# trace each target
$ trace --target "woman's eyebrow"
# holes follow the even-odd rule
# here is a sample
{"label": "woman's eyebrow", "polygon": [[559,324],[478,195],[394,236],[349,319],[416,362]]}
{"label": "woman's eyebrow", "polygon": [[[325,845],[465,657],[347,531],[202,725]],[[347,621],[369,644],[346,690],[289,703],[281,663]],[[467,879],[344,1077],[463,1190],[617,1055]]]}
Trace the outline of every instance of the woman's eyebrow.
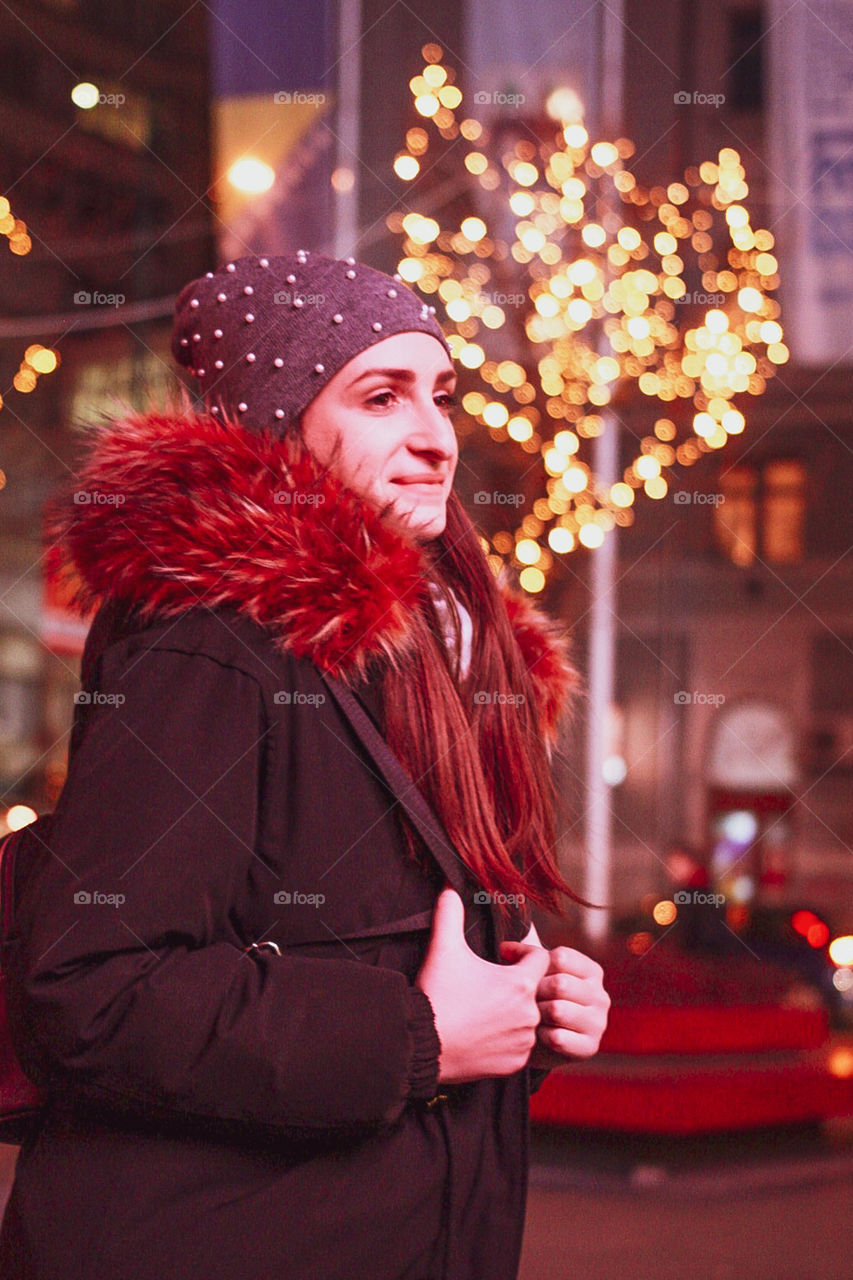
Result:
{"label": "woman's eyebrow", "polygon": [[[408,383],[413,382],[417,376],[416,372],[412,369],[392,368],[373,368],[365,371],[354,379],[350,385],[352,387],[370,377],[380,377]],[[444,369],[436,375],[436,382],[442,382],[456,379],[457,375],[455,369]]]}

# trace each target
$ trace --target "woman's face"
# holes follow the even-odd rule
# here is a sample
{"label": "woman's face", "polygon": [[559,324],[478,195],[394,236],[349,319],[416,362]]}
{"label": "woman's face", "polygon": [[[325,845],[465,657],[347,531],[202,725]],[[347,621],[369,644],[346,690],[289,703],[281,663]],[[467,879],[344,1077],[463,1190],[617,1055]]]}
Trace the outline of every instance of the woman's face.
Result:
{"label": "woman's face", "polygon": [[394,514],[412,535],[422,540],[438,537],[445,529],[446,507],[458,459],[458,446],[451,416],[456,376],[448,354],[434,337],[420,332],[408,332],[389,337],[360,353],[339,370],[302,414],[302,436],[308,448],[323,466],[331,460],[333,448],[340,439],[340,451],[332,467],[334,474],[377,509],[392,503]]}

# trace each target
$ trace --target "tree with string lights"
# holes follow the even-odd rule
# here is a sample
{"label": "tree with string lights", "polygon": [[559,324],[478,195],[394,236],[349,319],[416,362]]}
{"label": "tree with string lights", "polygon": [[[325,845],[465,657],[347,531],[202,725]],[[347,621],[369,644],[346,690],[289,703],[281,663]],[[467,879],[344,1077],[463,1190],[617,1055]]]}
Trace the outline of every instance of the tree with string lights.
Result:
{"label": "tree with string lights", "polygon": [[[641,188],[627,164],[635,149],[629,138],[591,140],[574,93],[559,90],[549,100],[547,121],[522,120],[517,111],[479,120],[476,101],[471,114],[438,45],[426,45],[423,71],[409,82],[419,123],[410,127],[393,167],[406,189],[407,212],[389,215],[389,227],[403,239],[398,273],[436,305],[455,357],[467,374],[462,432],[479,429],[497,443],[511,443],[539,459],[540,491],[516,526],[494,532],[487,548],[494,565],[511,562],[527,592],[542,591],[556,556],[601,545],[613,526],[631,524],[637,495],[660,501],[676,474],[746,429],[749,397],[762,394],[775,369],[789,358],[774,296],[780,280],[772,233],[751,227],[746,176],[737,151],[727,148],[665,187]],[[602,432],[605,414],[638,400],[648,404],[649,428],[620,480],[602,484],[588,459],[589,442]],[[464,179],[465,198],[446,207],[444,225],[430,203],[438,172],[445,180],[454,172]]]}

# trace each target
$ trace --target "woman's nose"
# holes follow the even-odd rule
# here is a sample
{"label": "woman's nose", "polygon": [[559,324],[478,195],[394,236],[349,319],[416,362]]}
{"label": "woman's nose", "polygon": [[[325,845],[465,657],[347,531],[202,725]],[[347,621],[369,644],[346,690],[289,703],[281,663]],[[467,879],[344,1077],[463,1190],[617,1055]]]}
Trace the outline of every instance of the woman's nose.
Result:
{"label": "woman's nose", "polygon": [[446,413],[431,401],[429,405],[421,407],[417,410],[417,426],[412,443],[414,450],[418,452],[430,452],[445,460],[455,457],[458,448],[455,430],[452,421]]}

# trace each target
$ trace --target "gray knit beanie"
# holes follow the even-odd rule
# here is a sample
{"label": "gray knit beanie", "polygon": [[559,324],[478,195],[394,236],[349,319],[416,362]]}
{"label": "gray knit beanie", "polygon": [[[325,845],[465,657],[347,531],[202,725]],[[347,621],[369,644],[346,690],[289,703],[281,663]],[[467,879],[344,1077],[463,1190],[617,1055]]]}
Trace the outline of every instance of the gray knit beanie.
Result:
{"label": "gray knit beanie", "polygon": [[279,437],[345,364],[364,350],[390,336],[415,330],[433,336],[451,353],[431,308],[400,280],[349,259],[340,260],[302,250],[290,255],[241,258],[186,285],[177,298],[171,348],[177,361],[194,375],[210,413],[234,418],[253,432],[267,430]]}

